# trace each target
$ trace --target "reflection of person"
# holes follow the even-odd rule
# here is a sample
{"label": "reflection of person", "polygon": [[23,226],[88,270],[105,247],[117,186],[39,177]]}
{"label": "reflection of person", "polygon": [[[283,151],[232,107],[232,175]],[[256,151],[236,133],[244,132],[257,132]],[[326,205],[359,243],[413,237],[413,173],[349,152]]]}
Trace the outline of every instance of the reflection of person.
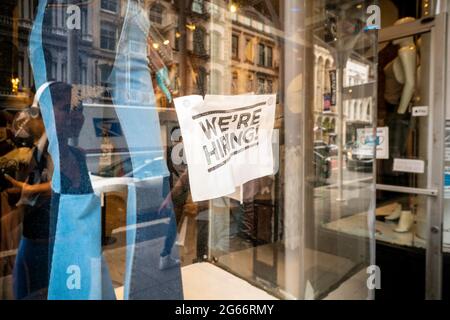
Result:
{"label": "reflection of person", "polygon": [[[197,261],[202,261],[207,254],[208,238],[208,218],[207,211],[209,206],[208,201],[198,202],[193,202],[189,185],[189,178],[184,151],[183,141],[179,126],[172,129],[170,134],[173,145],[168,149],[169,169],[171,173],[171,192],[161,206],[160,210],[173,203],[176,219],[179,223],[179,243],[182,248],[181,254],[183,263],[187,264]],[[166,247],[169,245],[166,240]]]}
{"label": "reflection of person", "polygon": [[159,213],[161,214],[166,211],[169,210],[168,214],[170,219],[169,222],[169,228],[167,228],[167,232],[164,243],[163,248],[160,254],[159,265],[159,270],[164,270],[179,266],[180,264],[180,260],[176,259],[171,256],[172,251],[176,238],[177,233],[176,232],[176,217],[174,212],[173,212],[171,195],[169,194],[164,201],[159,209]]}
{"label": "reflection of person", "polygon": [[[56,5],[54,0],[39,0],[29,39],[29,50],[30,64],[33,70],[33,78],[38,93],[41,93],[36,109],[40,109],[49,143],[48,149],[53,161],[54,167],[51,184],[52,193],[50,209],[49,235],[50,233],[48,299],[91,299],[114,298],[111,280],[101,278],[106,275],[101,250],[101,207],[100,198],[93,193],[85,157],[84,151],[69,144],[69,140],[76,143],[84,119],[77,97],[72,96],[72,86],[59,82],[48,82],[52,76],[48,71],[54,49],[48,42],[49,34],[44,31],[51,23],[51,15],[66,9],[65,3]],[[76,279],[68,277],[68,272],[78,273],[83,275]],[[73,75],[67,78],[76,85],[77,81]],[[71,278],[74,282],[68,285]],[[68,52],[74,48],[68,47]]]}
{"label": "reflection of person", "polygon": [[86,163],[86,158],[83,150],[69,145],[69,139],[78,136],[84,123],[84,118],[81,107],[77,106],[71,106],[72,87],[64,83],[55,83],[49,86],[54,106],[54,113],[60,158],[61,186],[61,193],[70,193],[75,194],[92,193],[93,191],[90,180]]}
{"label": "reflection of person", "polygon": [[27,121],[21,125],[22,131],[26,132],[33,141],[32,156],[28,166],[25,181],[19,181],[8,175],[4,175],[12,186],[6,191],[10,194],[20,194],[20,201],[16,204],[17,208],[5,217],[11,223],[7,223],[10,228],[14,228],[13,223],[20,223],[23,219],[22,234],[13,272],[13,287],[15,299],[38,298],[40,293],[48,287],[49,229],[49,220],[51,187],[50,182],[53,169],[51,160],[47,150],[47,141],[41,117],[34,118],[27,116]]}

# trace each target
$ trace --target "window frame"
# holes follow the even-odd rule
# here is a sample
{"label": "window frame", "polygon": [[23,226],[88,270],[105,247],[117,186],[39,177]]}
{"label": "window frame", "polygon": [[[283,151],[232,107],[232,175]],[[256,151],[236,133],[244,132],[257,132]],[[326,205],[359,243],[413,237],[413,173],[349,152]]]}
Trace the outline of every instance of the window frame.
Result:
{"label": "window frame", "polygon": [[[113,51],[115,51],[117,46],[117,26],[114,24],[108,21],[101,21],[100,26],[100,48],[104,50]],[[109,30],[110,33],[114,32],[114,37],[110,36],[112,35],[107,36],[103,33],[109,31],[104,29],[105,26],[109,26],[113,28],[114,30],[115,31]],[[105,37],[107,38],[105,39],[109,39],[108,43],[113,39],[114,48],[111,49],[111,45],[106,47],[104,45],[103,46]]]}
{"label": "window frame", "polygon": [[265,47],[266,51],[265,56],[266,62],[265,66],[268,67],[272,68],[273,66],[273,47],[268,45]]}
{"label": "window frame", "polygon": [[[203,0],[192,0],[191,7],[191,11],[198,14],[203,14],[205,13],[204,2]],[[195,9],[193,8],[200,8],[200,10],[198,11]]]}
{"label": "window frame", "polygon": [[[119,3],[119,1],[115,0],[101,0],[100,7],[100,8],[102,11],[111,13],[116,14],[118,13]],[[115,9],[113,10],[111,10],[111,2],[114,2],[115,4]],[[109,4],[105,7],[102,5],[105,3]]]}
{"label": "window frame", "polygon": [[265,66],[266,62],[266,54],[265,50],[266,46],[262,43],[259,43],[258,46],[258,65],[261,66]]}
{"label": "window frame", "polygon": [[[239,58],[239,35],[235,34],[232,34],[231,49],[231,55],[233,59],[238,60]],[[236,43],[233,41],[236,40]],[[235,46],[236,44],[236,48]]]}
{"label": "window frame", "polygon": [[[149,12],[149,18],[151,22],[160,25],[162,25],[164,20],[164,13],[165,9],[163,5],[159,3],[155,3],[151,5]],[[159,9],[161,11],[155,11],[155,9]],[[156,20],[154,19],[156,16]]]}

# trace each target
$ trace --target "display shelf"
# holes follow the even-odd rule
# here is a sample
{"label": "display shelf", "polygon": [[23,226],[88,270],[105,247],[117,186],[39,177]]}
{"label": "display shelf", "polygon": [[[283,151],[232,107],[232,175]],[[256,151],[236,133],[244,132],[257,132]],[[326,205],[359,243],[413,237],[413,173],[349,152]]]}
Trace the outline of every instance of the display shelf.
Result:
{"label": "display shelf", "polygon": [[[400,233],[393,231],[397,227],[397,223],[384,222],[376,220],[375,225],[375,230],[376,240],[385,242],[391,244],[402,246],[421,248],[426,248],[426,241],[416,236],[414,232],[414,227],[411,232]],[[341,233],[359,237],[368,237],[369,235],[367,213],[358,214],[343,218],[323,225],[324,228],[328,230]]]}
{"label": "display shelf", "polygon": [[450,253],[450,244],[444,243],[443,246],[443,251],[446,253]]}

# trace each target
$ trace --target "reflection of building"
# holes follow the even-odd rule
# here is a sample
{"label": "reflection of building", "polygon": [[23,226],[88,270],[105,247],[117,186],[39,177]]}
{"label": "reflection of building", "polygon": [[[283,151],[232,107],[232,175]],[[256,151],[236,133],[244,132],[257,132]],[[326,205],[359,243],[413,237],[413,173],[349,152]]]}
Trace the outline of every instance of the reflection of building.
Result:
{"label": "reflection of building", "polygon": [[[247,92],[263,93],[276,92],[278,85],[278,46],[275,35],[271,28],[271,19],[252,9],[246,9],[245,13],[232,13],[228,10],[227,1],[220,0],[208,2],[200,0],[170,1],[146,0],[144,6],[152,23],[151,43],[168,69],[171,82],[170,90],[174,96],[192,94],[221,93],[235,94]],[[127,0],[112,0],[90,1],[80,7],[81,28],[78,39],[76,54],[79,63],[75,66],[69,65],[66,20],[67,5],[62,0],[53,0],[48,6],[45,18],[45,42],[48,78],[53,80],[68,81],[69,68],[77,68],[78,82],[83,85],[106,87],[114,61],[116,48],[126,8]],[[2,101],[13,99],[17,102],[22,99],[21,106],[26,105],[34,84],[31,67],[28,58],[28,40],[38,1],[21,0],[2,3],[0,28],[6,29],[0,39],[3,48],[0,58],[0,92]],[[161,90],[155,86],[157,100],[161,106],[167,106],[167,99]],[[18,79],[17,92],[13,92],[12,80]],[[185,35],[185,41],[181,38]]]}
{"label": "reflection of building", "polygon": [[316,138],[318,140],[330,140],[326,138],[336,134],[336,120],[338,116],[336,108],[336,103],[331,101],[332,99],[331,72],[335,72],[336,68],[335,67],[334,59],[331,54],[330,51],[323,46],[315,45],[314,50],[315,62],[314,66],[315,80],[314,113]]}
{"label": "reflection of building", "polygon": [[[332,78],[336,76],[336,68],[333,56],[330,51],[323,46],[315,45],[314,49],[315,59],[315,91],[314,106],[316,139],[330,141],[337,133],[337,126],[338,116],[336,103],[336,88],[333,88],[332,82]],[[344,99],[343,105],[344,121],[344,132],[354,125],[359,126],[370,125],[373,117],[373,97],[368,98],[348,99]],[[354,59],[349,59],[344,72],[344,87],[352,87],[369,83],[369,72],[370,66],[366,63],[360,62]]]}
{"label": "reflection of building", "polygon": [[[278,46],[274,34],[269,26],[272,24],[269,19],[256,11],[241,13],[231,13],[228,8],[227,1],[186,1],[185,17],[182,17],[181,8],[183,1],[176,5],[169,2],[153,1],[150,7],[154,10],[152,22],[156,22],[158,29],[163,36],[173,42],[173,64],[171,69],[172,81],[172,86],[183,84],[182,94],[204,94],[208,93],[239,94],[246,92],[265,93],[276,92],[278,83]],[[180,47],[180,38],[184,27],[186,34],[185,48]],[[186,52],[188,58],[184,59]]]}
{"label": "reflection of building", "polygon": [[[373,111],[372,98],[355,99],[344,100],[344,114],[348,123],[349,122],[365,123],[368,124],[372,122]],[[344,87],[356,86],[368,83],[369,79],[369,65],[349,58],[345,71],[344,76]]]}
{"label": "reflection of building", "polygon": [[[80,7],[80,14],[81,28],[79,35],[77,52],[78,58],[78,64],[74,66],[68,63],[66,15],[67,5],[62,1],[50,1],[46,11],[44,23],[44,30],[45,54],[47,66],[48,79],[62,81],[68,81],[68,68],[78,68],[78,83],[85,85],[96,86],[105,85],[114,60],[118,29],[123,11],[118,0],[90,1]],[[10,55],[18,61],[8,64],[7,61],[0,61],[1,67],[9,66],[10,71],[1,70],[2,75],[10,75],[19,79],[19,91],[16,98],[22,95],[28,96],[34,85],[31,67],[29,62],[28,39],[33,23],[38,1],[18,0],[10,7],[10,11],[2,14],[0,22],[0,29],[13,29],[5,33],[14,38],[4,47],[13,47],[17,52]],[[3,81],[0,85],[3,92],[11,91]],[[6,52],[2,48],[2,54]]]}
{"label": "reflection of building", "polygon": [[279,45],[271,27],[272,23],[270,19],[251,7],[241,14],[232,14],[231,57],[232,73],[231,94],[240,94],[248,92],[253,92],[258,94],[265,93],[272,93],[277,92],[278,82],[279,52]]}

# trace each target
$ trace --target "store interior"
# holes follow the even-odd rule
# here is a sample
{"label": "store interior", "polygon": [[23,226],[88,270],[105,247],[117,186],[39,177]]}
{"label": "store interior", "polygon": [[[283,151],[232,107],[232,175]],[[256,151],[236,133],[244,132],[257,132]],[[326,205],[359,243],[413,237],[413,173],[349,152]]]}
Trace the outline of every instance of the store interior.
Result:
{"label": "store interior", "polygon": [[[170,195],[157,188],[145,189],[139,222],[132,226],[127,224],[127,184],[132,176],[128,147],[108,89],[108,81],[114,61],[113,52],[82,43],[81,71],[84,123],[74,143],[86,152],[86,161],[93,190],[101,199],[102,252],[107,264],[117,300],[124,299],[128,238],[131,229],[140,229],[139,250],[151,252],[142,276],[152,278],[159,285],[159,249],[164,245],[169,218],[161,215],[150,199],[171,200],[178,232],[173,250],[179,255],[181,269],[165,270],[164,285],[181,277],[185,299],[373,299],[373,292],[366,287],[367,267],[375,261],[382,271],[383,290],[376,292],[374,299],[425,298],[427,238],[430,194],[423,193],[429,186],[428,166],[434,157],[429,147],[431,128],[427,111],[419,108],[430,104],[431,52],[433,44],[430,31],[404,37],[394,37],[376,43],[375,31],[364,30],[366,1],[306,1],[309,7],[288,6],[285,1],[193,1],[183,10],[171,1],[143,1],[153,24],[146,45],[148,52],[164,156],[169,172]],[[187,177],[188,172],[181,131],[172,99],[191,94],[206,95],[276,94],[277,100],[273,142],[275,173],[243,184],[235,194],[199,202],[193,202]],[[25,51],[18,56],[16,42],[26,41],[18,47],[27,49],[26,39],[13,30],[9,41],[11,52],[0,55],[0,89],[9,88],[7,93],[0,92],[0,184],[1,198],[0,299],[13,299],[13,277],[16,258],[23,233],[20,194],[10,193],[11,181],[3,177],[5,173],[20,182],[29,180],[27,168],[45,131],[42,120],[24,112],[33,102],[33,82]],[[427,16],[423,1],[380,0],[382,28],[394,33],[408,23],[416,24]],[[57,80],[65,81],[64,60],[66,42],[60,44],[52,37],[49,71]],[[450,253],[450,202],[445,202],[443,251]],[[115,7],[98,8],[102,18],[111,22]],[[149,299],[171,298],[170,289],[148,294]],[[165,77],[157,72],[165,67]],[[12,4],[10,12],[18,12]]]}

